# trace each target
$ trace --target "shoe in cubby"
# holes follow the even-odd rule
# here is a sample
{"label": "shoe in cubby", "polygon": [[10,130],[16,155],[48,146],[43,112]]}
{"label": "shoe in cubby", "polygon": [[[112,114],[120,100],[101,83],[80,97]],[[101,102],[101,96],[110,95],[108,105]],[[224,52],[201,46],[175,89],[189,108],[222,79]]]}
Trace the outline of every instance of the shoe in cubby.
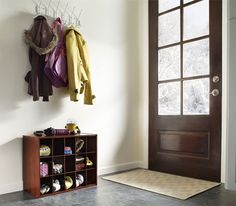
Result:
{"label": "shoe in cubby", "polygon": [[97,165],[96,158],[96,154],[94,153],[95,154],[92,153],[90,154],[88,154],[86,158],[86,167],[87,169],[96,168],[96,163]]}
{"label": "shoe in cubby", "polygon": [[52,193],[52,178],[48,177],[44,177],[46,178],[41,178],[40,181],[40,194],[43,195],[49,194]]}
{"label": "shoe in cubby", "polygon": [[55,175],[53,178],[53,185],[52,190],[53,192],[64,191],[65,189],[65,182],[64,175]]}
{"label": "shoe in cubby", "polygon": [[63,174],[64,172],[64,157],[57,157],[53,158],[52,166],[52,170],[54,175]]}
{"label": "shoe in cubby", "polygon": [[75,138],[75,150],[76,154],[78,154],[85,153],[86,151],[86,137],[82,137],[78,138]]}
{"label": "shoe in cubby", "polygon": [[86,178],[87,180],[86,175],[86,171],[81,171],[83,172],[77,172],[76,175],[76,187],[81,187],[86,185],[86,180],[87,182]]}

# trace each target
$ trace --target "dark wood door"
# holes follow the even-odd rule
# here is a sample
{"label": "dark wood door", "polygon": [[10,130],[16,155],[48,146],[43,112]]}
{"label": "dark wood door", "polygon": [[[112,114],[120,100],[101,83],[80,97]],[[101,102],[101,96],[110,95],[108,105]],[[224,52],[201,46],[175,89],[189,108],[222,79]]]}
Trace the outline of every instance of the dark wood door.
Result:
{"label": "dark wood door", "polygon": [[216,181],[220,181],[221,159],[221,89],[222,49],[222,24],[221,20],[222,16],[222,0],[149,0],[149,109],[149,169],[164,172],[198,178]]}

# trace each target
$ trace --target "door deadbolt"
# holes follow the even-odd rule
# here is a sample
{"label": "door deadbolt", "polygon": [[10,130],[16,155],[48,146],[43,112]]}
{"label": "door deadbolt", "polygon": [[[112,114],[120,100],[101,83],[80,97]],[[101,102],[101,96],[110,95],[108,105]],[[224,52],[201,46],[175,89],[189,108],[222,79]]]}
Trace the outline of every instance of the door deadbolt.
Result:
{"label": "door deadbolt", "polygon": [[215,75],[217,76],[213,76],[212,81],[214,83],[218,83],[220,79],[219,76]]}

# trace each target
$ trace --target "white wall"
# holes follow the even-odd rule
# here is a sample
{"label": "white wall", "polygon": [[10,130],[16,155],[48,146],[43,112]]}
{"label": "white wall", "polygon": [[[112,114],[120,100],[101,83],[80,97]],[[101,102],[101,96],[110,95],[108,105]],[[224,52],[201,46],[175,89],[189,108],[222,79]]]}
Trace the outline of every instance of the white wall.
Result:
{"label": "white wall", "polygon": [[11,0],[0,0],[0,30],[0,96],[1,100],[0,107],[0,194],[22,189],[22,135],[51,126],[57,128],[63,128],[67,119],[72,118],[77,119],[82,132],[98,133],[98,161],[100,174],[139,166],[143,157],[140,152],[142,148],[140,144],[142,132],[146,128],[139,127],[140,114],[139,109],[144,109],[143,104],[138,104],[141,97],[138,92],[143,89],[139,84],[140,75],[139,71],[143,64],[145,65],[140,58],[140,50],[144,43],[140,46],[138,42],[141,37],[137,35],[139,31],[146,28],[138,27],[138,15],[141,10],[137,0],[96,0],[92,1],[80,0],[70,0],[70,8],[75,5],[83,10],[81,18],[82,27],[81,32],[87,40],[90,52],[92,81],[96,98],[94,106],[86,106],[82,104],[82,100],[78,103],[71,102],[65,89],[54,90],[55,94],[48,103],[42,102],[33,102],[31,97],[27,94],[27,85],[24,81],[24,76],[30,67],[28,61],[27,48],[23,40],[23,31],[29,27],[33,19],[34,7],[31,0],[23,0],[19,1]]}

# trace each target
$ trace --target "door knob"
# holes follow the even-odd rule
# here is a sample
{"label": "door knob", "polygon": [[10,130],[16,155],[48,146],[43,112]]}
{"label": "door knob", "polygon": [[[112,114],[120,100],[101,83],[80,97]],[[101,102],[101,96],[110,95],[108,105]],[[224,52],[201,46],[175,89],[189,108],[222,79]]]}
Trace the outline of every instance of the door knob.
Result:
{"label": "door knob", "polygon": [[218,89],[213,89],[212,92],[209,93],[213,96],[218,96],[220,93]]}

